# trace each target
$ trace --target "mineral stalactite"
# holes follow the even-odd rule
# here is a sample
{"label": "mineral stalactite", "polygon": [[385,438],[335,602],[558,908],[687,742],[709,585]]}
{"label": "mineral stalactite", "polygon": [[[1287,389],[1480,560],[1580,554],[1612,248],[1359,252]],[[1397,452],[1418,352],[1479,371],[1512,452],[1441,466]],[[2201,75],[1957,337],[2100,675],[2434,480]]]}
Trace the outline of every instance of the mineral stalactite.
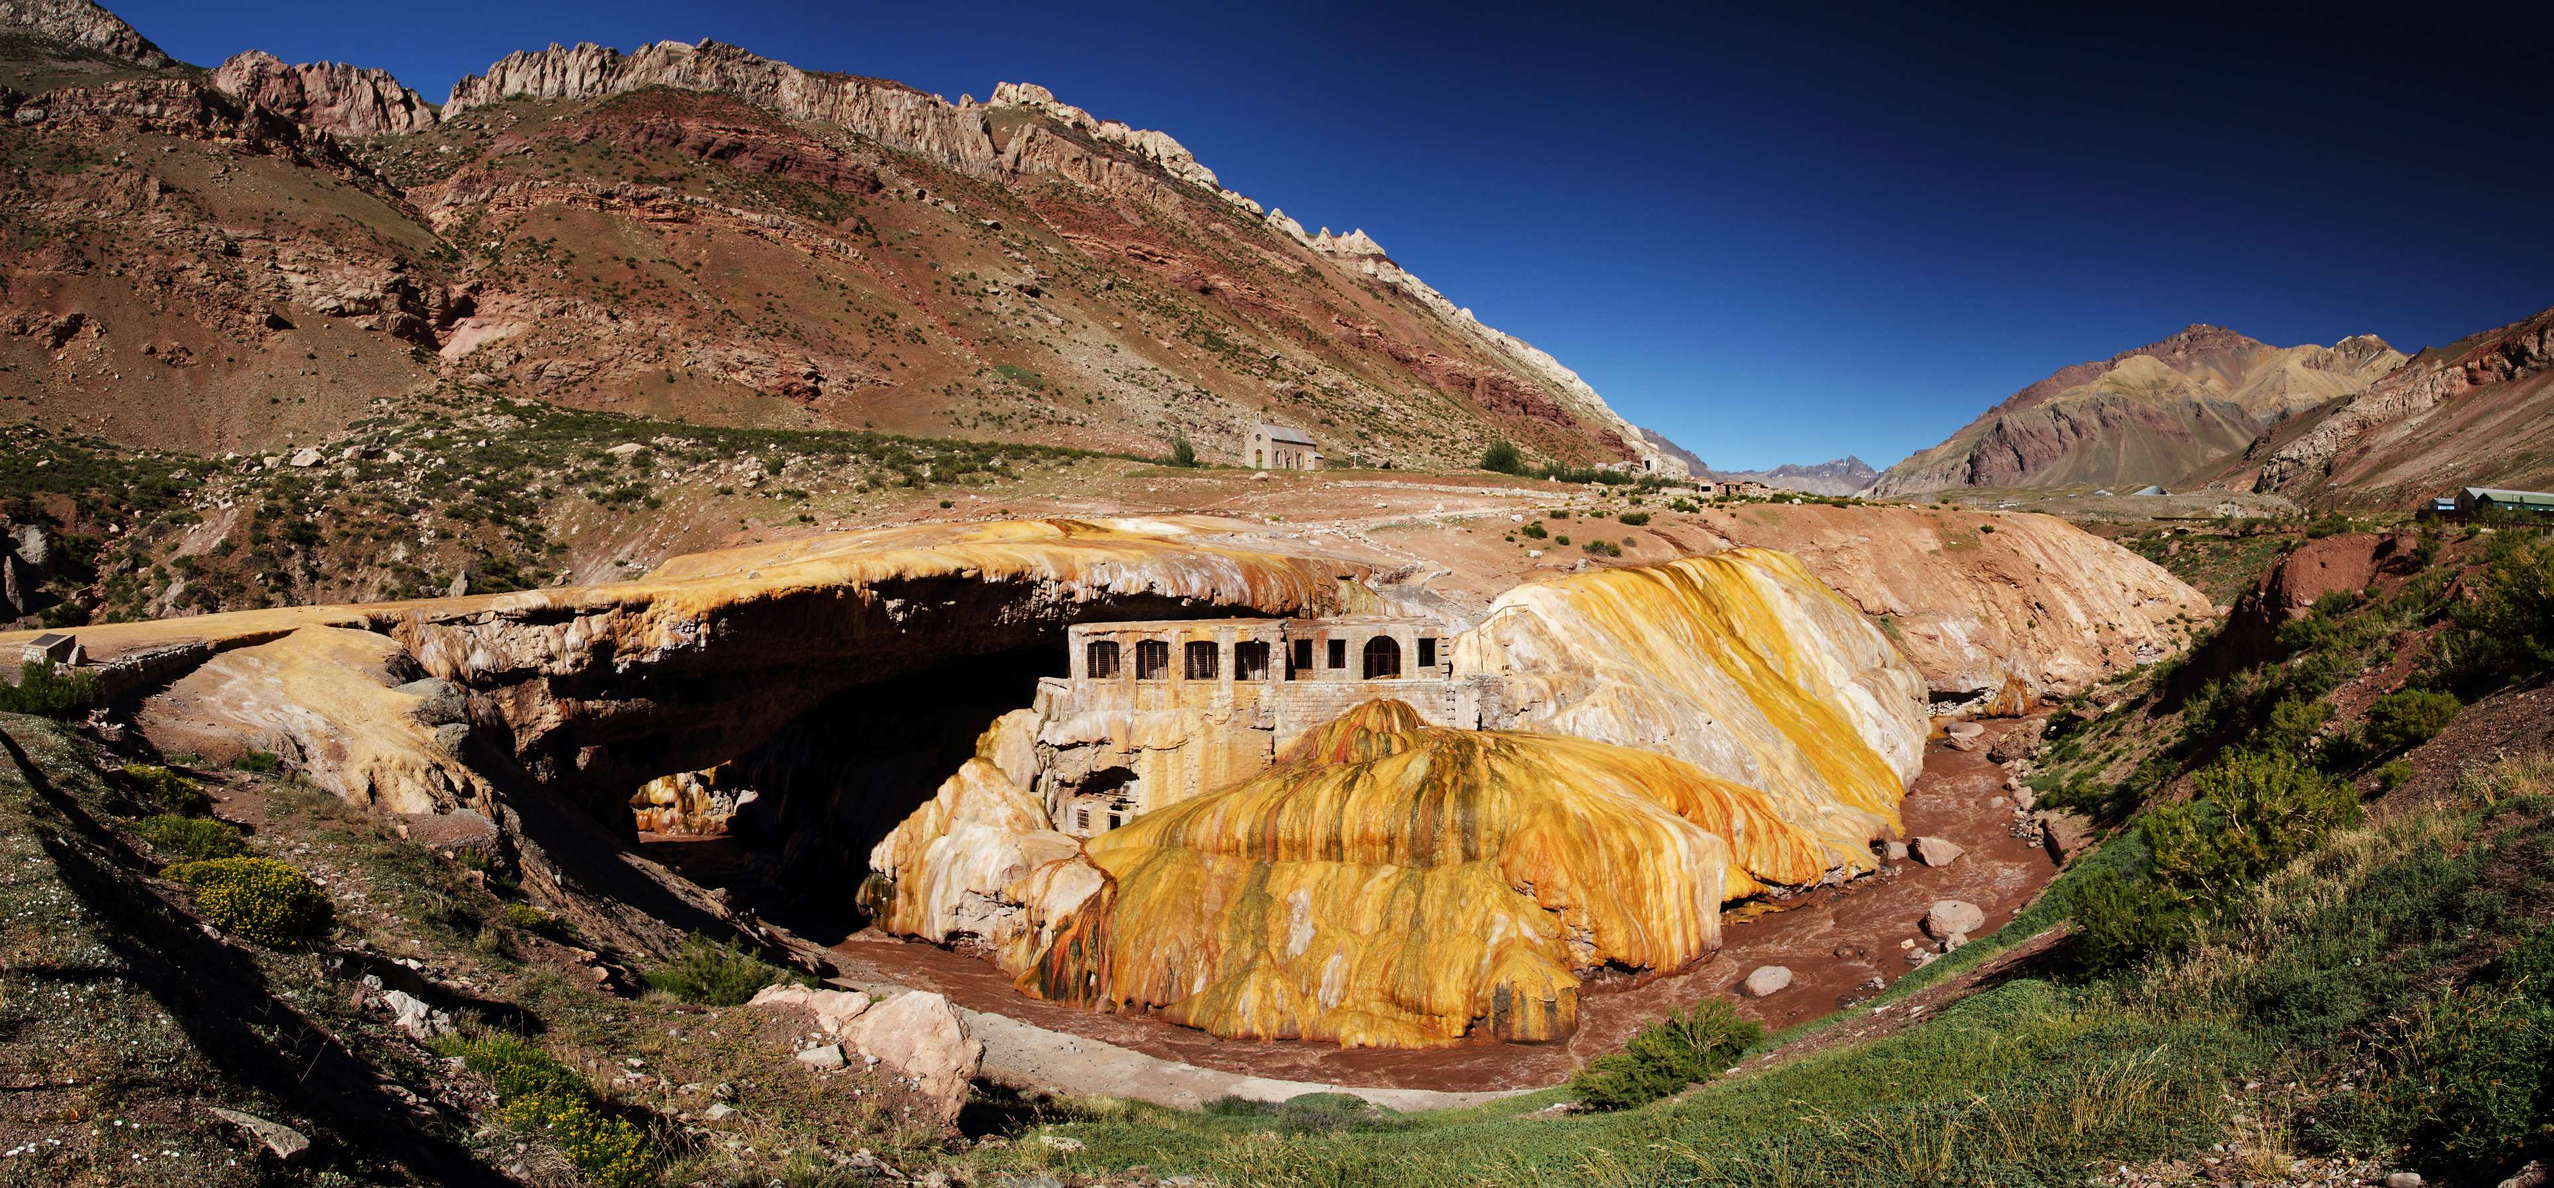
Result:
{"label": "mineral stalactite", "polygon": [[1345,1045],[1417,1047],[1447,1044],[1478,1026],[1506,1040],[1553,1041],[1575,1030],[1580,972],[1604,964],[1673,969],[1717,948],[1719,904],[1774,884],[1812,882],[1827,868],[1816,839],[1783,821],[1764,795],[1663,755],[1554,735],[1430,728],[1404,703],[1376,700],[1314,733],[1263,776],[1158,812],[1088,842],[1085,860],[1108,877],[1099,890],[1042,924],[1021,987],[1046,997],[1145,1011],[1231,1037],[1331,1039]]}

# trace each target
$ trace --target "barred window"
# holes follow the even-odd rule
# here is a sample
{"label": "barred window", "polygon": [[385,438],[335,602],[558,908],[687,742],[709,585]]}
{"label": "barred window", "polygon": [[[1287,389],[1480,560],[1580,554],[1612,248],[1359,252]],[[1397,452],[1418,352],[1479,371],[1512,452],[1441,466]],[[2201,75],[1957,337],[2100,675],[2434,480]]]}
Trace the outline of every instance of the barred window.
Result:
{"label": "barred window", "polygon": [[1170,649],[1168,641],[1154,640],[1137,641],[1135,651],[1136,679],[1148,681],[1165,679],[1169,668]]}
{"label": "barred window", "polygon": [[1212,680],[1217,678],[1219,666],[1219,647],[1214,641],[1189,641],[1184,646],[1184,678],[1190,680]]}
{"label": "barred window", "polygon": [[1267,679],[1270,665],[1270,647],[1266,642],[1252,641],[1242,641],[1235,644],[1233,659],[1233,679],[1244,681],[1262,681]]}
{"label": "barred window", "polygon": [[1119,644],[1114,641],[1093,641],[1086,645],[1086,673],[1090,679],[1109,679],[1119,675],[1121,654]]}

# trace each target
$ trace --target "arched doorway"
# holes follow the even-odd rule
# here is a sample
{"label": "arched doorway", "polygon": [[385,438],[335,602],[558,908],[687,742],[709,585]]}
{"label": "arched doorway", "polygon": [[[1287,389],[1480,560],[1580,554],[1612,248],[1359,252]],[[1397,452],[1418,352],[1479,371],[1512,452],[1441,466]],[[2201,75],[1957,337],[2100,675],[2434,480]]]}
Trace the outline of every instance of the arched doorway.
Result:
{"label": "arched doorway", "polygon": [[1397,641],[1388,635],[1374,637],[1363,646],[1363,679],[1395,679],[1401,675],[1401,650]]}

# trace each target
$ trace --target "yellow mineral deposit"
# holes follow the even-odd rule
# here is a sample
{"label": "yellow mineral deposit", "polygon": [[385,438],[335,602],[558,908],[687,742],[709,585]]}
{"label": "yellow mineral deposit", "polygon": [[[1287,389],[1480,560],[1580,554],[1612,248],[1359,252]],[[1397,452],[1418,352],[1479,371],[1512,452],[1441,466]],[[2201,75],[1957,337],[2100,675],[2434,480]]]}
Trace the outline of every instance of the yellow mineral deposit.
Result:
{"label": "yellow mineral deposit", "polygon": [[1656,565],[1616,568],[1522,585],[1498,598],[1480,625],[1457,641],[1457,671],[1504,678],[1505,695],[1483,715],[1483,725],[1529,728],[1656,750],[1688,760],[1707,772],[1762,790],[1782,818],[1825,842],[1834,863],[1864,869],[1872,862],[1867,842],[1898,826],[1897,803],[1919,769],[1927,722],[1923,680],[1881,634],[1787,553],[1743,548]]}
{"label": "yellow mineral deposit", "polygon": [[1783,821],[1763,795],[1665,755],[1548,734],[1429,728],[1403,703],[1374,701],[1319,730],[1262,776],[1149,815],[1086,843],[1086,858],[1109,882],[1042,926],[1022,988],[1051,998],[1143,1011],[1229,1037],[1322,1039],[1357,1046],[1424,1047],[1451,1043],[1476,1027],[1508,1040],[1555,1040],[1575,1029],[1581,972],[1606,963],[1646,969],[1676,968],[1717,948],[1720,903],[1773,885],[1813,882],[1827,867],[1816,839]]}
{"label": "yellow mineral deposit", "polygon": [[893,882],[874,875],[862,890],[863,905],[878,928],[943,944],[972,939],[998,948],[1016,939],[1021,921],[1016,901],[1001,899],[1002,892],[1040,866],[1073,857],[1080,849],[1077,841],[1051,828],[1044,806],[1025,789],[1032,763],[1034,715],[1024,709],[1000,717],[978,740],[977,753],[939,787],[934,797],[890,832],[869,856],[872,870],[896,872]]}

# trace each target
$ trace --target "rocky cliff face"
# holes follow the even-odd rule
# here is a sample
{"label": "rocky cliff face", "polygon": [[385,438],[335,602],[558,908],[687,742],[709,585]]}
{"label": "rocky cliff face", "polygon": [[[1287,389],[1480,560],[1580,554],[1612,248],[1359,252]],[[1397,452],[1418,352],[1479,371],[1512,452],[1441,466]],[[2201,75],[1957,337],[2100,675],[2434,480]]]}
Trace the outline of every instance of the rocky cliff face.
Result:
{"label": "rocky cliff face", "polygon": [[119,18],[90,0],[0,0],[0,31],[61,43],[146,69],[159,69],[176,65],[173,59]]}
{"label": "rocky cliff face", "polygon": [[2326,503],[2406,507],[2421,498],[2469,485],[2539,488],[2554,484],[2554,309],[2428,352],[2356,394],[2258,438],[2234,470],[2253,470],[2253,490]]}
{"label": "rocky cliff face", "polygon": [[[645,781],[730,760],[832,691],[1043,639],[1082,614],[1137,617],[1221,606],[1279,615],[1332,613],[1349,597],[1338,562],[1281,556],[1184,538],[1193,530],[1174,521],[1152,521],[1133,531],[1093,524],[1045,522],[890,530],[678,558],[644,581],[513,594],[353,606],[301,607],[83,628],[81,640],[102,661],[180,645],[205,645],[216,658],[195,687],[180,680],[168,720],[198,720],[197,708],[281,753],[328,751],[339,734],[374,735],[416,700],[308,693],[289,679],[244,709],[217,692],[263,668],[342,683],[347,632],[401,653],[411,670],[465,690],[476,742],[509,768],[580,801],[608,821]],[[376,780],[350,799],[401,805],[403,811],[453,806],[461,760],[451,746],[420,784],[395,790]],[[332,645],[299,642],[271,663],[256,649],[316,631]],[[391,682],[374,656],[359,680],[387,690]],[[0,635],[11,658],[31,631]]]}
{"label": "rocky cliff face", "polygon": [[1956,487],[2172,484],[2241,451],[2254,437],[2276,421],[2363,387],[2400,365],[2406,357],[2371,335],[2352,336],[2334,345],[2275,348],[2218,326],[2194,325],[2171,337],[2100,361],[2071,366],[2014,394],[1942,443],[1891,467],[1872,487],[1878,497],[1901,497]]}
{"label": "rocky cliff face", "polygon": [[431,128],[437,120],[436,108],[384,71],[331,62],[290,65],[263,51],[244,51],[225,62],[209,76],[213,86],[224,93],[278,113],[299,124],[335,134],[359,137],[415,133]]}
{"label": "rocky cliff face", "polygon": [[1497,680],[1483,713],[1484,726],[1545,731],[1663,752],[1718,777],[1762,791],[1786,823],[1823,843],[1826,866],[1869,868],[1868,841],[1895,829],[1897,800],[1921,766],[1920,747],[1928,725],[1924,682],[1885,637],[1788,554],[1744,547],[1712,556],[1529,583],[1503,596],[1456,645],[1456,671]]}
{"label": "rocky cliff face", "polygon": [[2176,654],[2216,612],[2205,596],[2141,556],[2044,515],[1943,513],[1909,508],[1770,505],[1707,512],[1697,518],[1723,541],[1781,550],[1799,557],[1811,573],[1876,623],[1925,677],[1937,712],[2018,712],[2039,700],[2070,695],[2113,673]]}

